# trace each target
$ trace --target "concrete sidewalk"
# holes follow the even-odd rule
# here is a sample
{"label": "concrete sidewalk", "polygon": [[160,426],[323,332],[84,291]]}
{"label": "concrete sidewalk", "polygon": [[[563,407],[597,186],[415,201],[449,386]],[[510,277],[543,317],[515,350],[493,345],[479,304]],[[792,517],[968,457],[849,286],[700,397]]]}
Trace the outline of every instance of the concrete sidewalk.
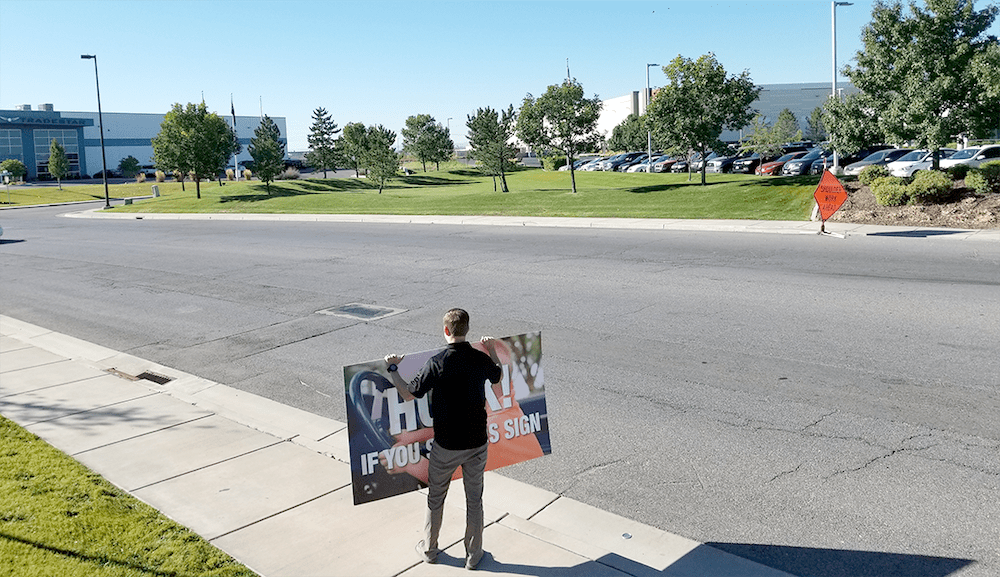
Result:
{"label": "concrete sidewalk", "polygon": [[[362,223],[529,227],[611,229],[756,233],[803,235],[817,235],[820,231],[820,221],[726,220],[694,219],[550,217],[469,216],[435,215],[318,214],[295,214],[163,213],[109,213],[97,208],[67,213],[63,216],[74,218],[121,219],[132,220],[206,220]],[[914,238],[932,238],[960,241],[980,241],[1000,243],[1000,229],[965,229],[901,226],[869,225],[827,221],[825,228],[832,236],[880,236]]]}
{"label": "concrete sidewalk", "polygon": [[[353,506],[346,425],[188,374],[0,315],[0,413],[67,453],[118,486],[188,527],[264,577],[464,575],[464,499],[461,481],[451,487],[441,541],[445,551],[435,566],[420,562],[412,549],[422,534],[425,492],[421,491],[358,506]],[[490,574],[556,576],[745,576],[774,577],[787,574],[488,471],[485,496],[487,527],[483,538],[487,552],[478,570]]]}

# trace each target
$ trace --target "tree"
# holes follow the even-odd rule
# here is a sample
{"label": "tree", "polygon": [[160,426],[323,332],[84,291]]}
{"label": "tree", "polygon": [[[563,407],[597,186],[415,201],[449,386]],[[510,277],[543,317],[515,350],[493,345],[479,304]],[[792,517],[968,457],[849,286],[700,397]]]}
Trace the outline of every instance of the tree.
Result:
{"label": "tree", "polygon": [[230,157],[236,149],[237,139],[233,129],[217,114],[208,112],[206,106],[203,102],[196,105],[189,102],[185,107],[178,103],[166,114],[159,133],[152,140],[155,164],[160,170],[181,172],[182,176],[192,172],[196,184],[197,198],[200,198],[200,179],[211,177],[224,170]]}
{"label": "tree", "polygon": [[335,170],[339,157],[337,146],[337,134],[341,132],[337,124],[332,119],[329,113],[324,108],[320,107],[313,111],[313,122],[307,140],[310,149],[305,156],[306,163],[313,168],[322,170],[326,179],[328,169]]}
{"label": "tree", "polygon": [[[648,108],[646,116],[654,134],[671,148],[696,151],[704,158],[710,150],[723,153],[726,147],[718,138],[724,129],[737,130],[748,124],[755,112],[750,106],[757,98],[761,89],[754,85],[747,70],[737,76],[729,76],[713,54],[709,53],[693,60],[678,56],[662,69],[669,82],[655,94]],[[706,165],[702,162],[701,183],[705,185]]]}
{"label": "tree", "polygon": [[595,150],[601,140],[596,130],[603,102],[595,95],[592,99],[585,98],[582,85],[574,79],[568,79],[559,85],[550,85],[544,94],[535,99],[530,93],[525,97],[518,115],[517,134],[519,138],[533,148],[540,149],[550,148],[558,151],[567,157],[573,193],[577,193],[573,165],[578,154]]}
{"label": "tree", "polygon": [[777,133],[771,125],[766,122],[766,118],[761,114],[757,114],[753,119],[750,124],[745,137],[741,144],[740,149],[743,152],[749,152],[756,153],[763,157],[777,156],[781,151],[781,144],[788,141],[777,138]]}
{"label": "tree", "polygon": [[428,114],[418,114],[407,118],[401,133],[403,137],[403,150],[416,157],[422,164],[425,173],[427,161],[434,162],[439,166],[440,161],[449,159],[454,149],[454,145],[450,138],[449,131]]}
{"label": "tree", "polygon": [[283,161],[285,152],[284,145],[280,140],[280,132],[277,126],[269,116],[265,115],[256,129],[250,143],[248,150],[254,161],[254,171],[260,180],[265,182],[267,194],[270,195],[269,183],[283,170]]}
{"label": "tree", "polygon": [[9,172],[12,180],[17,179],[23,179],[27,173],[27,169],[23,162],[18,159],[10,158],[0,162],[0,172],[4,171]]}
{"label": "tree", "polygon": [[919,147],[935,150],[934,163],[936,169],[939,150],[960,134],[980,135],[1000,125],[1000,90],[996,87],[1000,74],[997,39],[986,34],[999,12],[995,4],[978,11],[971,0],[926,0],[924,9],[911,0],[905,9],[901,1],[889,2],[879,0],[874,5],[871,22],[862,30],[863,49],[856,54],[856,67],[846,66],[843,72],[861,92],[834,106],[826,117],[828,128],[839,142],[845,132],[859,133],[852,125],[862,117],[876,122],[875,132],[880,134],[889,142],[912,142]]}
{"label": "tree", "polygon": [[125,178],[133,178],[139,173],[140,167],[139,160],[130,155],[120,160],[118,169]]}
{"label": "tree", "polygon": [[647,141],[648,137],[647,124],[644,118],[636,114],[631,114],[612,130],[611,138],[606,142],[610,150],[628,151],[643,150],[647,149]]}
{"label": "tree", "polygon": [[505,177],[506,172],[512,169],[514,165],[513,161],[516,151],[510,141],[514,135],[516,114],[511,104],[506,111],[498,112],[489,107],[477,109],[476,114],[467,117],[468,138],[471,157],[483,173],[494,177],[494,186],[496,191],[496,177],[500,176],[501,192],[509,192]]}
{"label": "tree", "polygon": [[349,123],[344,127],[342,136],[338,141],[341,156],[351,169],[352,168],[356,171],[356,176],[360,176],[360,170],[363,165],[363,160],[364,154],[367,148],[367,130],[363,123]]}
{"label": "tree", "polygon": [[450,136],[450,129],[438,123],[430,128],[431,135],[430,139],[432,144],[430,148],[432,154],[428,157],[428,161],[434,162],[436,170],[440,171],[440,162],[447,161],[452,158],[455,148],[454,143]]}
{"label": "tree", "polygon": [[798,120],[793,112],[789,108],[785,108],[779,112],[778,118],[775,121],[773,128],[774,136],[781,144],[796,141],[802,140],[802,132]]}
{"label": "tree", "polygon": [[827,134],[823,120],[823,107],[816,107],[810,114],[807,120],[807,130],[805,136],[806,139],[814,142],[821,142],[827,140]]}
{"label": "tree", "polygon": [[397,174],[399,167],[399,156],[394,149],[396,134],[380,125],[369,127],[366,131],[366,147],[362,157],[362,163],[366,170],[368,179],[378,185],[380,194],[388,180]]}
{"label": "tree", "polygon": [[56,178],[61,191],[61,180],[66,177],[69,171],[69,162],[63,146],[54,138],[50,145],[50,153],[48,161],[48,171],[51,176]]}

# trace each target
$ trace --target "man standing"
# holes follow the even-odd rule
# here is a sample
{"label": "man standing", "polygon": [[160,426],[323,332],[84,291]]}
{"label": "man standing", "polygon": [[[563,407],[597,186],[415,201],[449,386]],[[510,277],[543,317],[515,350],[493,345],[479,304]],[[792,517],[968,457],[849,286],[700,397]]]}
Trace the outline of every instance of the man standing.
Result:
{"label": "man standing", "polygon": [[455,308],[448,311],[443,318],[443,330],[448,346],[428,361],[413,380],[407,384],[398,374],[397,365],[404,357],[390,354],[385,357],[392,382],[405,400],[422,397],[433,390],[430,407],[434,431],[434,440],[429,458],[427,510],[425,524],[425,538],[417,544],[417,552],[425,562],[434,563],[439,552],[438,541],[443,515],[443,509],[450,481],[457,468],[461,465],[467,504],[465,544],[467,569],[475,569],[483,555],[482,537],[484,525],[482,495],[488,443],[486,403],[484,387],[486,380],[496,384],[501,380],[502,372],[495,348],[495,339],[484,336],[481,341],[488,351],[489,356],[475,349],[466,340],[469,327],[469,314],[464,310]]}

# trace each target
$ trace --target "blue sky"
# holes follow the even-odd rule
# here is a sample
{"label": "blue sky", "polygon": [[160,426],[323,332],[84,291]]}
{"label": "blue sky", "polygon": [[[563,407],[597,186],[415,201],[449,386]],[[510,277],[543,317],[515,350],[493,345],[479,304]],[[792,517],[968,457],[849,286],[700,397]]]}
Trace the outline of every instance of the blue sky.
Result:
{"label": "blue sky", "polygon": [[[174,104],[205,100],[210,110],[228,114],[231,93],[238,115],[254,115],[260,112],[286,118],[290,150],[304,150],[313,109],[322,105],[341,127],[349,122],[384,125],[398,133],[409,115],[425,113],[450,126],[456,144],[465,144],[465,117],[480,107],[519,106],[526,93],[539,94],[565,77],[567,65],[588,94],[611,99],[645,87],[646,63],[665,64],[678,55],[693,58],[712,51],[730,74],[748,70],[756,83],[831,82],[831,2],[827,0],[724,2],[704,1],[486,2],[356,1],[112,1],[0,0],[0,108],[10,109],[19,104],[53,103],[56,110],[95,111],[93,63],[79,58],[81,54],[98,54],[103,111],[164,113]],[[861,0],[837,9],[838,68],[848,63],[860,46],[860,31],[870,18],[872,1]],[[664,76],[657,67],[650,74],[652,86],[662,85]]]}

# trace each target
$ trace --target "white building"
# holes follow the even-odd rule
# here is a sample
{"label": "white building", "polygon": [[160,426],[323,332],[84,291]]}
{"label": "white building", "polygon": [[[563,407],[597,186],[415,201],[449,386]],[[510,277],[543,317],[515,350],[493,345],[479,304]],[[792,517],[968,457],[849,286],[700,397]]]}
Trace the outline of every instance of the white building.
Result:
{"label": "white building", "polygon": [[[795,84],[781,84],[759,85],[762,89],[758,99],[751,106],[765,116],[767,122],[773,123],[784,108],[790,109],[795,115],[804,133],[807,128],[806,121],[814,109],[821,106],[831,95],[831,83],[797,83]],[[602,113],[598,123],[598,130],[605,140],[610,138],[613,130],[631,114],[644,114],[647,102],[643,95],[645,88],[626,95],[603,101]],[[725,142],[738,142],[742,136],[741,131],[724,131],[719,139]],[[857,89],[849,82],[838,83],[838,91],[842,96],[857,93]]]}

